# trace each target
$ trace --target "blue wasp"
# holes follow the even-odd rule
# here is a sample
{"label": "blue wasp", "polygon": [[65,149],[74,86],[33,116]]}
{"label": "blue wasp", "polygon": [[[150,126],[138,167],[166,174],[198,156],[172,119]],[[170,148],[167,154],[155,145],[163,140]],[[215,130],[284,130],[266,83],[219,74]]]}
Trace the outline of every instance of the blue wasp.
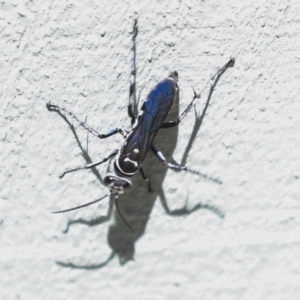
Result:
{"label": "blue wasp", "polygon": [[[69,209],[53,212],[57,214],[74,210],[99,202],[111,194],[115,194],[115,201],[118,212],[125,224],[132,230],[130,226],[122,216],[118,203],[118,195],[123,193],[130,189],[131,185],[130,177],[134,176],[139,171],[143,178],[148,184],[148,190],[151,191],[151,184],[143,168],[143,162],[149,150],[167,167],[179,171],[183,170],[197,173],[182,165],[174,164],[168,162],[162,152],[154,146],[154,142],[156,135],[161,128],[170,128],[179,125],[184,118],[194,105],[196,100],[200,97],[201,93],[197,94],[194,89],[194,94],[193,99],[177,120],[164,122],[169,113],[173,105],[179,98],[178,74],[176,71],[170,74],[167,78],[160,82],[151,90],[141,108],[141,112],[138,116],[134,113],[134,109],[136,85],[136,39],[138,32],[137,21],[136,19],[133,26],[132,37],[133,44],[132,49],[133,54],[129,96],[128,114],[131,119],[131,129],[127,130],[122,128],[114,128],[103,134],[99,133],[85,122],[81,121],[77,116],[67,109],[63,107],[49,103],[46,104],[48,110],[69,115],[79,122],[80,125],[90,133],[99,138],[104,139],[119,133],[123,136],[123,141],[119,149],[115,149],[108,154],[100,161],[88,164],[84,166],[68,170],[58,177],[62,178],[68,173],[86,169],[90,169],[109,161],[109,170],[104,179],[104,184],[109,188],[110,192],[97,200]],[[235,61],[232,57],[228,63],[219,70],[214,77],[223,73],[228,67],[232,67]]]}

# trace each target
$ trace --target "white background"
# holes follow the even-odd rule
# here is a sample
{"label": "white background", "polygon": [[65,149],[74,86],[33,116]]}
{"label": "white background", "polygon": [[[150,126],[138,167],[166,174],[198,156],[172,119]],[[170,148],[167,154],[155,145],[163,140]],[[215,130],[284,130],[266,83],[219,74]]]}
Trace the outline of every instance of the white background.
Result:
{"label": "white background", "polygon": [[[21,1],[0,1],[0,96],[0,157],[1,161],[0,178],[0,299],[223,299],[289,299],[300,299],[300,218],[299,213],[300,167],[300,83],[300,4],[298,0],[268,1],[192,1],[183,0],[161,1]],[[79,219],[91,220],[106,215],[109,204],[108,198],[96,205],[70,213],[55,215],[51,211],[73,207],[101,197],[107,192],[100,180],[90,171],[82,171],[59,179],[58,175],[67,168],[77,167],[86,163],[70,128],[59,115],[46,109],[46,103],[50,101],[67,107],[102,133],[114,126],[130,127],[127,111],[131,54],[131,31],[134,18],[138,19],[139,33],[137,40],[137,89],[141,104],[152,87],[174,70],[178,71],[181,94],[179,111],[183,111],[193,96],[191,85],[198,91],[205,86],[211,76],[232,57],[237,58],[234,68],[228,69],[217,84],[202,124],[188,152],[186,165],[223,182],[219,184],[197,175],[167,171],[150,152],[144,165],[153,185],[153,193],[149,194],[145,184],[138,173],[131,193],[119,197],[124,216],[134,229],[132,234],[114,212],[110,220],[94,227],[79,225],[71,226],[68,233],[63,233],[69,220]],[[178,129],[161,131],[156,143],[167,156],[181,162],[195,124],[195,112],[191,112]],[[75,126],[80,141],[93,161],[100,160],[109,150],[119,147],[120,137],[114,136],[107,140],[99,140],[89,135],[70,119]],[[169,216],[160,202],[163,194],[172,211],[186,206],[188,210],[199,204],[212,206],[216,209],[200,209],[183,216]],[[200,114],[207,100],[208,87],[198,102],[196,109]],[[106,169],[104,164],[98,168],[103,179]]]}

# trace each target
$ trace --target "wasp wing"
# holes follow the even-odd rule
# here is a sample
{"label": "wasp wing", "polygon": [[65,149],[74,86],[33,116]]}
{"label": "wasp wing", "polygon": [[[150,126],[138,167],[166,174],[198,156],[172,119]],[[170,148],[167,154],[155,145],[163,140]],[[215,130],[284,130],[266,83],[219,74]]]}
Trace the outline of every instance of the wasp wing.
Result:
{"label": "wasp wing", "polygon": [[142,107],[143,112],[140,116],[136,125],[126,140],[126,142],[123,146],[121,153],[122,159],[126,161],[126,158],[132,162],[136,162],[138,167],[141,165],[157,133],[168,114],[178,94],[178,84],[171,78],[167,78],[159,83],[152,89]]}

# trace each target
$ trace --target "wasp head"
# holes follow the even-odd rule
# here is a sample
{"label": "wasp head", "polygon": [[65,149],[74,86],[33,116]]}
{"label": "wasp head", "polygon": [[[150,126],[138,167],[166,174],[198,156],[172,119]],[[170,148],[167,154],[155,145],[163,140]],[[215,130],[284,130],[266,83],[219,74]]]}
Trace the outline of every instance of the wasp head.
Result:
{"label": "wasp head", "polygon": [[113,173],[108,173],[104,178],[104,183],[111,191],[112,192],[117,194],[121,194],[128,191],[131,186],[131,182],[128,180],[124,178],[118,176]]}

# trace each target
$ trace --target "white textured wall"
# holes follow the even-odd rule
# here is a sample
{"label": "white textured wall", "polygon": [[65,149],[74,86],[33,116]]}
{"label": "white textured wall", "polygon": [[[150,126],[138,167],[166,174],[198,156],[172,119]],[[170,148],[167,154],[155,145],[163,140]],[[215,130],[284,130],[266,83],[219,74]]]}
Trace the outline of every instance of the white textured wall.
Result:
{"label": "white textured wall", "polygon": [[[300,4],[299,0],[263,1],[172,0],[168,1],[23,1],[13,0],[0,2],[0,80],[1,84],[0,119],[1,160],[0,179],[0,299],[210,299],[293,300],[300,299],[300,168],[300,106],[299,102],[300,86]],[[96,199],[107,191],[91,171],[82,171],[59,180],[58,175],[66,168],[85,164],[82,153],[69,127],[58,114],[46,110],[45,104],[49,101],[67,106],[101,132],[113,126],[129,126],[127,111],[130,65],[131,30],[134,17],[139,20],[139,34],[137,39],[138,89],[143,100],[153,85],[174,70],[178,70],[181,90],[180,111],[184,109],[192,97],[192,86],[199,90],[205,85],[210,76],[232,56],[236,58],[236,65],[222,76],[213,94],[205,117],[187,157],[187,165],[223,181],[220,185],[195,175],[166,171],[150,153],[145,165],[155,191],[149,195],[143,181],[137,175],[132,192],[120,197],[120,207],[136,232],[130,233],[118,217],[95,227],[73,225],[67,234],[63,233],[68,220],[81,218],[91,220],[106,214],[109,203],[107,199],[98,205],[62,215],[53,215],[51,211],[75,206]],[[164,131],[158,139],[159,147],[180,162],[195,124],[195,115],[192,111],[178,130]],[[213,206],[226,215],[223,219],[211,210],[201,209],[189,215],[176,217],[167,215],[161,203],[162,189],[171,209],[192,208],[199,203]],[[89,153],[93,161],[100,159],[110,148],[118,147],[118,136],[101,141],[89,136]],[[87,134],[76,126],[80,140],[86,148]],[[201,112],[208,93],[206,88],[196,110]],[[94,270],[70,268],[74,265],[99,267]],[[113,252],[115,257],[100,268]],[[102,165],[98,170],[104,175],[107,167]]]}

